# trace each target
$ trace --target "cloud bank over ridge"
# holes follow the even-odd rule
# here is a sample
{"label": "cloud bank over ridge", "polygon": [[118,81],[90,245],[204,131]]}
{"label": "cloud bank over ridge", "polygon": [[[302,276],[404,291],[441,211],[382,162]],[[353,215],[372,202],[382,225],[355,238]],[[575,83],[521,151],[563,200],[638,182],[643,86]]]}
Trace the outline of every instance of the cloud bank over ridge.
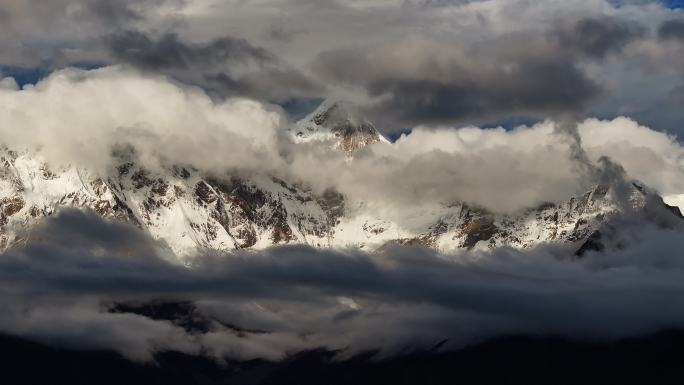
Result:
{"label": "cloud bank over ridge", "polygon": [[608,120],[589,119],[578,124],[577,131],[588,160],[578,161],[573,153],[574,144],[558,132],[559,123],[548,120],[529,127],[485,129],[474,127],[419,126],[393,143],[379,143],[358,152],[352,160],[320,143],[294,144],[287,133],[288,119],[277,107],[242,98],[214,101],[199,88],[186,86],[165,78],[119,67],[110,67],[94,70],[69,69],[55,73],[36,85],[19,89],[7,78],[0,89],[0,117],[4,123],[0,129],[6,145],[17,152],[26,149],[39,154],[54,166],[75,165],[106,174],[131,156],[149,169],[178,165],[193,167],[215,177],[261,174],[301,183],[318,191],[334,188],[352,200],[365,201],[381,210],[392,211],[414,203],[437,204],[462,201],[498,212],[511,212],[582,193],[600,182],[581,163],[588,162],[600,167],[597,161],[605,155],[624,168],[629,178],[640,180],[666,196],[684,192],[681,161],[684,150],[674,137],[652,130],[624,117]]}
{"label": "cloud bank over ridge", "polygon": [[[682,326],[682,261],[673,251],[682,248],[681,227],[665,230],[627,221],[621,225],[631,234],[628,248],[601,254],[589,254],[581,260],[570,258],[564,248],[537,248],[526,252],[504,249],[486,252],[440,255],[424,249],[401,247],[377,255],[356,251],[325,251],[304,247],[280,247],[258,252],[198,256],[192,269],[171,263],[157,256],[155,243],[128,225],[105,221],[96,215],[66,210],[31,231],[35,241],[2,254],[0,269],[3,313],[0,317],[0,331],[58,346],[79,349],[112,349],[134,360],[150,361],[156,351],[173,350],[222,358],[278,360],[295,351],[315,348],[344,349],[346,355],[379,348],[385,355],[413,349],[429,349],[447,338],[447,349],[456,348],[494,336],[513,333],[553,334],[571,338],[608,340]],[[180,325],[131,313],[112,312],[113,303],[144,303],[161,299],[190,302],[212,321],[202,333],[185,329]]]}

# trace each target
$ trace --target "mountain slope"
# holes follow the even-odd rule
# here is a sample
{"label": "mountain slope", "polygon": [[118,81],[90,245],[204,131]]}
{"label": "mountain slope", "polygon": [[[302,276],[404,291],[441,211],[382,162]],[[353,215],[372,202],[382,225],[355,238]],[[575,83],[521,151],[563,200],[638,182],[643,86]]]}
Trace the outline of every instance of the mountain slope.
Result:
{"label": "mountain slope", "polygon": [[[580,245],[620,210],[608,188],[600,186],[582,196],[555,204],[547,204],[514,216],[495,215],[462,203],[444,205],[441,209],[424,213],[421,225],[407,229],[404,224],[373,216],[358,209],[351,210],[343,196],[332,191],[320,195],[278,179],[261,177],[245,180],[235,177],[220,181],[204,177],[197,170],[175,167],[153,173],[131,162],[122,163],[111,175],[95,175],[84,169],[70,168],[51,170],[44,164],[28,155],[5,151],[0,158],[0,246],[6,247],[22,240],[21,236],[32,224],[64,207],[89,208],[106,218],[129,222],[149,233],[152,237],[166,243],[173,252],[180,256],[190,256],[199,249],[229,250],[243,248],[262,248],[278,244],[306,244],[318,247],[355,247],[374,250],[388,243],[418,244],[446,251],[462,248],[491,248],[505,246],[528,248],[546,242],[556,242]],[[634,207],[642,206],[647,193],[635,187],[632,195]]]}

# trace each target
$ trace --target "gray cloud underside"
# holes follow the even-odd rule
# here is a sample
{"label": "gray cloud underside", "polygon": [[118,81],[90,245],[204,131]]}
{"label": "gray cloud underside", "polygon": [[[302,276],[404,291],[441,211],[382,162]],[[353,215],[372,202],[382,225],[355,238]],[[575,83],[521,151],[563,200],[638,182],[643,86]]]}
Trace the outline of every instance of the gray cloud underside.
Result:
{"label": "gray cloud underside", "polygon": [[[681,12],[666,9],[655,2],[629,2],[618,5],[601,0],[559,1],[369,1],[329,2],[266,0],[259,3],[163,0],[109,2],[97,0],[56,0],[47,4],[37,1],[11,2],[0,5],[1,32],[0,49],[9,64],[22,67],[44,66],[49,69],[80,62],[122,63],[171,76],[177,80],[202,87],[215,97],[244,96],[281,103],[305,98],[346,97],[367,106],[373,117],[385,130],[396,130],[418,124],[453,123],[490,123],[513,115],[543,118],[560,114],[598,114],[604,118],[624,114],[642,117],[659,128],[679,131],[681,118],[674,107],[665,106],[662,116],[653,117],[652,106],[641,102],[643,92],[664,99],[668,89],[682,85],[681,72],[664,75],[681,63],[681,51],[672,51],[673,42],[681,40]],[[629,88],[635,78],[651,79]]]}
{"label": "gray cloud underside", "polygon": [[673,20],[669,20],[663,23],[658,30],[658,34],[661,39],[668,40],[680,40],[684,39],[684,20],[677,19]]}
{"label": "gray cloud underside", "polygon": [[[26,245],[6,252],[0,259],[1,331],[60,346],[83,349],[114,349],[135,360],[149,360],[154,351],[167,349],[245,359],[253,358],[282,359],[288,352],[319,347],[345,348],[351,353],[367,349],[382,349],[387,355],[407,347],[429,347],[447,338],[450,349],[503,333],[550,333],[579,338],[614,338],[649,332],[662,328],[684,326],[683,280],[684,264],[674,251],[682,248],[681,226],[667,230],[640,226],[638,221],[622,223],[625,248],[603,254],[590,254],[582,261],[567,257],[567,249],[545,248],[522,252],[503,249],[488,253],[447,256],[416,248],[397,248],[373,255],[352,251],[317,250],[305,247],[279,247],[260,252],[199,256],[191,268],[164,261],[160,247],[135,228],[102,220],[97,215],[73,211],[63,211],[32,230]],[[156,321],[133,314],[111,314],[106,306],[113,301],[146,301],[158,299],[192,301],[221,322],[257,332],[238,333],[218,326],[208,333],[195,336],[166,321]]]}
{"label": "gray cloud underside", "polygon": [[266,49],[254,46],[244,39],[238,39],[228,36],[221,37],[206,43],[193,43],[181,41],[176,34],[168,33],[156,38],[139,31],[124,31],[107,38],[110,51],[117,62],[122,62],[143,70],[165,74],[189,84],[201,86],[210,93],[221,97],[236,96],[244,96],[271,101],[281,101],[299,97],[310,97],[322,95],[322,87],[299,71],[283,62]]}
{"label": "gray cloud underside", "polygon": [[[400,42],[388,47],[372,49],[345,49],[321,53],[313,65],[315,71],[332,83],[362,87],[371,97],[380,100],[367,111],[376,119],[391,127],[400,124],[436,123],[496,120],[509,115],[553,116],[582,113],[586,106],[605,92],[599,80],[590,77],[581,65],[588,60],[600,60],[611,54],[618,53],[628,43],[644,36],[645,30],[640,25],[607,17],[582,19],[573,23],[561,22],[562,26],[550,31],[516,33],[465,48],[453,43],[444,42],[435,45],[430,42],[418,42],[413,45]],[[407,57],[405,51],[415,49],[415,54]]]}
{"label": "gray cloud underside", "polygon": [[162,70],[170,68],[181,69],[186,69],[191,66],[196,65],[207,66],[220,65],[226,62],[232,62],[243,63],[249,61],[260,63],[274,60],[273,56],[265,50],[253,46],[245,40],[224,37],[205,44],[187,44],[180,41],[176,34],[167,34],[155,40],[138,31],[127,31],[118,35],[112,36],[110,44],[114,55],[143,69],[155,69]]}

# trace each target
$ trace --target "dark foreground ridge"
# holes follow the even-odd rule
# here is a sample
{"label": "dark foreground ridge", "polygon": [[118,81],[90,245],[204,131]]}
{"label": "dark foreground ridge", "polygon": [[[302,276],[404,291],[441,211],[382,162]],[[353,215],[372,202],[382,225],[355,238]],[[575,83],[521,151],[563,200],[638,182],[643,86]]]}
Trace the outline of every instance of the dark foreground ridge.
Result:
{"label": "dark foreground ridge", "polygon": [[608,344],[573,342],[554,337],[517,336],[500,338],[455,352],[430,352],[416,353],[379,361],[371,359],[372,354],[358,356],[344,361],[333,360],[335,353],[321,350],[301,353],[277,363],[258,360],[220,365],[211,359],[170,352],[158,353],[155,363],[141,364],[130,362],[111,352],[81,352],[56,349],[11,336],[0,336],[0,361],[2,365],[1,384],[34,384],[39,383],[62,384],[349,384],[376,383],[407,384],[608,384],[682,384],[684,380],[681,358],[684,354],[684,331],[668,331]]}

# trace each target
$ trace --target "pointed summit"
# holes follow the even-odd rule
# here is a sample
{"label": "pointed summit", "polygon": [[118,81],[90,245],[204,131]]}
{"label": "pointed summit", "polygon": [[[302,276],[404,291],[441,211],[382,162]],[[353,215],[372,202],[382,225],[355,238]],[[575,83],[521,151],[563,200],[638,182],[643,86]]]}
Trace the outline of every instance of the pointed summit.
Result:
{"label": "pointed summit", "polygon": [[366,146],[375,143],[388,141],[379,132],[369,120],[359,114],[357,109],[349,102],[326,100],[314,111],[306,117],[295,124],[290,130],[297,142],[319,141],[333,141],[336,148],[340,148],[349,155]]}

